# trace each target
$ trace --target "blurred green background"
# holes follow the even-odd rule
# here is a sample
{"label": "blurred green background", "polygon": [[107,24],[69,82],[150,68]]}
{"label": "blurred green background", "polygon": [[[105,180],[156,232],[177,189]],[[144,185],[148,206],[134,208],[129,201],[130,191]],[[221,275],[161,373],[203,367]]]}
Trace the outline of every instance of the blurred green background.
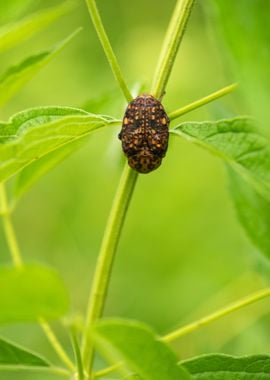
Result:
{"label": "blurred green background", "polygon": [[[176,137],[171,137],[169,150],[160,169],[148,175],[140,175],[124,228],[116,259],[106,307],[105,315],[137,319],[149,324],[161,334],[262,287],[268,281],[264,263],[238,223],[227,189],[226,171],[221,161],[207,152]],[[15,215],[14,221],[24,258],[30,262],[40,261],[56,267],[61,273],[71,293],[72,314],[79,315],[85,311],[87,297],[106,220],[124,161],[117,135],[119,127],[97,131],[84,147],[47,175],[23,198]],[[90,20],[84,1],[77,0],[75,9],[45,30],[15,49],[2,55],[0,66],[2,72],[11,64],[15,64],[26,56],[51,46],[78,27],[83,26],[82,32],[28,84],[1,112],[0,117],[5,120],[16,111],[39,105],[66,105],[86,108],[91,111],[121,117],[125,108],[125,101],[115,82]],[[175,1],[171,0],[138,0],[134,2],[123,0],[97,0],[108,33],[130,87],[135,90],[141,86],[149,88],[164,35]],[[191,18],[163,102],[167,111],[171,111],[231,83],[233,79],[224,47],[215,32],[217,20],[213,15],[210,2],[198,1]],[[233,354],[270,353],[270,349],[266,331],[269,321],[267,300],[255,305],[211,325],[174,343],[174,347],[182,358],[209,352],[223,352]],[[33,325],[1,326],[0,334],[42,353],[57,363],[57,359],[39,328]],[[185,116],[182,120],[200,120],[213,119],[246,113],[248,108],[240,94],[236,93]],[[38,1],[12,0],[8,6],[6,0],[0,0],[1,24],[15,20],[37,10],[56,5],[56,0]],[[1,264],[9,262],[8,250],[2,231],[0,232]],[[68,350],[68,338],[56,322],[55,326]],[[16,374],[0,373],[0,380],[17,378]],[[25,373],[25,379],[36,378]]]}

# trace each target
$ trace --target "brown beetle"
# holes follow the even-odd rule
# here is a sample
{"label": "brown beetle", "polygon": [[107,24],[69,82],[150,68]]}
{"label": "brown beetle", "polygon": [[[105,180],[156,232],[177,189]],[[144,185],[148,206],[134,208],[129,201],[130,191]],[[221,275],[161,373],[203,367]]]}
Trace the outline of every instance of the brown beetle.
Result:
{"label": "brown beetle", "polygon": [[140,95],[130,102],[125,112],[121,131],[119,134],[119,138],[122,142],[122,148],[126,156],[127,155],[129,166],[140,173],[148,173],[156,169],[160,166],[162,159],[165,155],[167,150],[169,133],[168,128],[170,121],[160,101],[148,94]]}

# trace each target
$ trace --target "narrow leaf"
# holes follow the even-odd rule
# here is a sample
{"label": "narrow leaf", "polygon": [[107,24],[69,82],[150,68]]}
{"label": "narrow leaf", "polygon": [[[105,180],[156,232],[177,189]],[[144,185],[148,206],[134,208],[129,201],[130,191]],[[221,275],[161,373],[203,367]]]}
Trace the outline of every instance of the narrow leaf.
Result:
{"label": "narrow leaf", "polygon": [[46,27],[51,23],[59,18],[67,12],[72,9],[73,5],[69,2],[64,2],[64,3],[55,7],[42,11],[38,12],[27,17],[20,21],[10,24],[3,26],[0,30],[0,52],[12,48],[20,43],[38,32]]}
{"label": "narrow leaf", "polygon": [[15,66],[9,68],[4,74],[0,76],[0,106],[2,106],[28,81],[44,66],[58,53],[63,49],[72,38],[76,35],[78,31],[76,31],[56,46],[50,50],[29,57],[19,64]]}
{"label": "narrow leaf", "polygon": [[6,180],[29,164],[31,164],[44,156],[63,147],[65,144],[72,143],[76,140],[85,136],[97,129],[109,125],[118,124],[120,121],[107,116],[104,116],[91,114],[79,109],[64,107],[44,107],[27,110],[19,113],[12,117],[8,123],[0,123],[0,181]]}
{"label": "narrow leaf", "polygon": [[191,122],[183,123],[172,129],[171,133],[181,136],[201,146],[206,148],[218,156],[226,160],[245,176],[250,175],[263,186],[270,186],[270,146],[269,141],[266,137],[262,135],[256,127],[253,119],[245,117],[236,117],[238,118],[220,120],[215,122]]}
{"label": "narrow leaf", "polygon": [[254,245],[270,259],[270,201],[261,194],[231,169],[229,167],[230,191],[238,217],[240,221]]}
{"label": "narrow leaf", "polygon": [[191,374],[192,380],[264,380],[270,380],[270,357],[265,355],[258,355],[241,357],[237,357],[221,354],[210,354],[188,360],[181,363]]}
{"label": "narrow leaf", "polygon": [[20,366],[29,367],[47,367],[50,365],[45,360],[37,355],[14,344],[5,340],[0,339],[0,370],[8,366],[13,366],[16,368],[17,366],[22,367]]}
{"label": "narrow leaf", "polygon": [[[190,379],[188,372],[181,366],[177,366],[177,359],[173,352],[162,342],[158,338],[153,331],[146,326],[138,322],[118,320],[111,320],[98,323],[94,329],[94,338],[99,348],[108,354],[110,351],[123,358],[130,370],[135,372],[140,377],[145,380],[186,380]],[[114,355],[110,355],[112,360]]]}
{"label": "narrow leaf", "polygon": [[0,323],[6,323],[28,321],[36,321],[40,318],[49,319],[54,319],[59,317],[66,313],[68,306],[68,295],[65,287],[60,277],[57,272],[49,268],[35,265],[26,265],[21,268],[7,267],[2,267],[0,270]]}

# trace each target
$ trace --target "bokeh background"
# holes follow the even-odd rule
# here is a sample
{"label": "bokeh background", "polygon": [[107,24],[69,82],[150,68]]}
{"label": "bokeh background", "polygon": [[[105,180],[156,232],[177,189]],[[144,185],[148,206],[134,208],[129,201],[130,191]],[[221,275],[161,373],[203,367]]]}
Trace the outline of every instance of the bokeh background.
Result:
{"label": "bokeh background", "polygon": [[[226,171],[222,162],[202,149],[173,136],[170,141],[169,151],[159,170],[139,178],[125,224],[116,259],[105,312],[105,316],[116,316],[140,320],[152,326],[158,333],[162,334],[264,286],[267,282],[268,273],[263,259],[249,241],[238,221],[228,193]],[[56,267],[63,276],[71,294],[72,315],[84,315],[86,301],[105,224],[124,161],[117,135],[120,129],[113,127],[96,132],[85,146],[48,174],[23,198],[15,214],[14,221],[23,256],[29,262],[41,262]],[[0,113],[2,121],[21,109],[42,105],[63,105],[81,107],[94,112],[121,117],[125,108],[125,101],[115,82],[96,35],[83,0],[77,0],[74,10],[34,37],[1,56],[0,67],[2,72],[11,64],[15,64],[26,56],[51,46],[81,25],[84,29],[69,45],[29,82]],[[136,92],[140,88],[149,89],[165,31],[174,6],[175,0],[112,0],[97,0],[108,33],[130,87]],[[231,68],[229,54],[217,28],[218,21],[211,1],[198,1],[191,18],[173,70],[163,102],[167,111],[171,111],[231,83],[235,78]],[[177,341],[173,345],[181,358],[211,352],[223,352],[237,355],[270,352],[269,338],[266,333],[269,322],[267,301],[262,301]],[[210,120],[247,113],[250,109],[239,92],[184,116],[182,120]],[[42,353],[58,364],[57,359],[39,328],[31,324],[0,327],[0,334]],[[5,0],[0,0],[1,24],[17,20],[29,13],[58,4],[56,0],[39,1],[13,0],[9,6]],[[0,264],[8,263],[10,259],[2,230],[0,236]],[[70,350],[68,338],[59,324],[54,325],[67,349]],[[17,379],[16,373],[0,373],[0,380]],[[26,374],[19,379],[34,379],[38,376]]]}

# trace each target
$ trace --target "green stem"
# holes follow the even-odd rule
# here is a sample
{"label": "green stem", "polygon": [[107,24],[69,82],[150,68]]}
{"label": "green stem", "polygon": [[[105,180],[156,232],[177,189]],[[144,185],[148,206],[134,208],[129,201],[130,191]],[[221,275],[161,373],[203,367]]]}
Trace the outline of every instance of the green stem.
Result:
{"label": "green stem", "polygon": [[177,54],[182,38],[184,34],[186,25],[191,12],[194,0],[178,0],[170,23],[166,34],[161,52],[154,77],[151,93],[157,98],[161,98],[163,95]]}
{"label": "green stem", "polygon": [[112,269],[113,261],[117,247],[123,225],[130,201],[138,175],[138,173],[132,170],[126,163],[121,177],[111,210],[107,223],[102,242],[99,254],[93,281],[92,288],[90,293],[87,311],[86,326],[82,349],[85,368],[86,370],[88,366],[90,373],[92,368],[93,354],[93,343],[91,337],[91,330],[94,323],[99,319],[102,314]]}
{"label": "green stem", "polygon": [[228,94],[232,92],[238,87],[238,83],[234,83],[219,90],[213,93],[209,94],[209,95],[191,103],[172,112],[168,115],[171,121],[183,115],[196,109]]}
{"label": "green stem", "polygon": [[[94,276],[92,288],[89,298],[87,312],[85,333],[82,344],[83,362],[86,369],[91,373],[92,369],[94,349],[91,334],[91,330],[94,323],[99,319],[102,314],[111,273],[113,261],[123,224],[137,178],[137,173],[131,170],[126,163],[124,171],[122,175],[107,224],[102,243]],[[194,0],[178,0],[164,43],[154,79],[152,93],[159,98],[163,95],[177,53]],[[114,74],[118,81],[128,101],[132,99],[125,83],[115,56],[110,44],[101,20],[94,0],[86,0],[91,17],[106,55]]]}
{"label": "green stem", "polygon": [[56,336],[51,328],[47,322],[41,318],[40,317],[39,322],[40,326],[44,332],[47,338],[51,345],[54,349],[58,356],[67,367],[73,372],[77,369],[76,368],[75,366],[68,356],[60,343],[56,337]]}
{"label": "green stem", "polygon": [[122,362],[119,362],[115,364],[107,367],[94,373],[94,379],[101,378],[99,377],[104,377],[118,370],[122,366]]}
{"label": "green stem", "polygon": [[76,334],[76,330],[74,326],[72,326],[71,329],[71,336],[74,353],[76,358],[78,373],[78,380],[84,380],[84,373],[82,360],[81,353],[77,338]]}
{"label": "green stem", "polygon": [[132,100],[132,96],[125,81],[118,62],[111,45],[100,16],[95,0],[85,0],[93,23],[98,36],[106,56],[109,63],[112,71],[128,103]]}
{"label": "green stem", "polygon": [[241,299],[213,313],[209,314],[209,315],[191,323],[184,326],[172,332],[161,338],[164,342],[170,342],[181,337],[190,333],[223,317],[244,307],[270,296],[270,288],[265,288]]}
{"label": "green stem", "polygon": [[[20,251],[15,232],[12,222],[10,213],[10,209],[7,198],[6,191],[4,183],[0,183],[0,197],[1,213],[3,221],[5,236],[9,247],[12,260],[15,267],[21,267],[23,264],[22,256]],[[75,370],[75,367],[68,357],[48,324],[40,318],[40,325],[45,333],[48,339],[58,355],[67,366],[70,370]]]}
{"label": "green stem", "polygon": [[[180,337],[188,334],[218,319],[242,308],[258,301],[269,296],[270,296],[270,288],[267,288],[256,292],[242,299],[231,304],[224,308],[196,321],[186,325],[181,328],[174,331],[165,336],[161,337],[160,339],[168,343]],[[96,378],[103,376],[103,374],[108,374],[120,368],[123,363],[119,362],[115,364],[107,367],[95,373]],[[265,315],[265,308],[264,310],[263,310]],[[264,315],[261,312],[260,315]]]}
{"label": "green stem", "polygon": [[[47,370],[48,372],[53,374],[67,377],[70,377],[70,372],[67,370],[63,368],[51,366]],[[45,368],[44,369],[46,372]]]}
{"label": "green stem", "polygon": [[0,194],[1,210],[4,230],[6,238],[9,248],[13,263],[16,267],[21,267],[22,265],[22,259],[18,245],[10,214],[10,212],[6,193],[4,184],[2,182],[0,185]]}

